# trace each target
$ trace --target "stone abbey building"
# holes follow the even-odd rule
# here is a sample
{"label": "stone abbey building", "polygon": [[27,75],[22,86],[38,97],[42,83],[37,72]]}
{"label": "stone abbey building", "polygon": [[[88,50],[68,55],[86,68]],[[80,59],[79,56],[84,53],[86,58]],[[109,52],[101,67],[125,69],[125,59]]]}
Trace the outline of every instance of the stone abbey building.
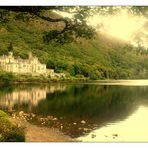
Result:
{"label": "stone abbey building", "polygon": [[13,56],[13,52],[9,52],[9,54],[7,55],[0,56],[0,69],[5,70],[3,71],[11,72],[19,74],[24,74],[39,75],[43,75],[47,74],[46,64],[44,64],[40,63],[40,62],[37,57],[33,57],[31,52],[30,54],[29,52],[29,58],[27,59],[21,59],[20,57],[16,58]]}

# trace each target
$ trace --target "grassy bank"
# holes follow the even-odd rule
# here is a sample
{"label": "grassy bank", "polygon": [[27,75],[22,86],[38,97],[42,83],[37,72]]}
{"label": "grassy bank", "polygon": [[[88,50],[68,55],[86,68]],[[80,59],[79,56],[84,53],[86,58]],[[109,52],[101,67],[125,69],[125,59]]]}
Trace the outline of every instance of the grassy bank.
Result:
{"label": "grassy bank", "polygon": [[12,123],[9,119],[9,116],[4,112],[0,110],[0,142],[21,142],[25,141],[25,137],[23,129],[18,127]]}
{"label": "grassy bank", "polygon": [[63,77],[61,78],[52,78],[44,76],[40,76],[24,75],[18,75],[10,72],[0,71],[0,82],[1,84],[5,83],[3,84],[8,83],[42,83],[57,82],[81,82],[79,81],[84,82],[89,80],[90,79],[82,76],[75,77],[71,76],[68,76],[64,78]]}

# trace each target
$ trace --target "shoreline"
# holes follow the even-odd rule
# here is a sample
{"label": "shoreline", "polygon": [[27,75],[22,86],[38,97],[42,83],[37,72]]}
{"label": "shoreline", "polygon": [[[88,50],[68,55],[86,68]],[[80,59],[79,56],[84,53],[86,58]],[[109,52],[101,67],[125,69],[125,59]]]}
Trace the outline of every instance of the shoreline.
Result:
{"label": "shoreline", "polygon": [[25,142],[78,142],[78,141],[63,133],[56,128],[47,127],[35,125],[32,124],[22,118],[16,118],[10,117],[11,122],[15,124],[19,127],[23,128],[25,132]]}
{"label": "shoreline", "polygon": [[67,79],[59,80],[44,80],[46,81],[37,79],[32,81],[21,80],[23,81],[19,80],[21,81],[16,80],[12,81],[11,80],[6,82],[2,80],[1,82],[0,80],[0,84],[28,84],[32,83],[33,84],[37,84],[41,83],[43,84],[58,83],[79,83],[94,84],[92,83],[96,84],[94,83],[107,84],[113,84],[124,83],[128,83],[134,81],[137,83],[140,82],[145,81],[143,82],[148,82],[148,79],[120,79],[116,80],[114,79],[98,80],[82,79],[72,79],[74,80],[70,79],[72,80]]}

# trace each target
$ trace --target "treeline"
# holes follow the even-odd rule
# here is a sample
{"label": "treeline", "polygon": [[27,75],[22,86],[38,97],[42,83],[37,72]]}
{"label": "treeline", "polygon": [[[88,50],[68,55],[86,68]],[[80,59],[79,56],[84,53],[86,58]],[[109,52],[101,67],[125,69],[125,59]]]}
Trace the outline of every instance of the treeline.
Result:
{"label": "treeline", "polygon": [[69,74],[67,75],[78,77],[87,77],[94,80],[101,79],[144,79],[148,78],[148,75],[147,70],[145,67],[144,69],[142,65],[139,65],[139,67],[129,67],[125,68],[121,67],[116,67],[112,68],[97,64],[92,65],[79,63],[71,64],[63,64],[50,61],[47,64],[49,68],[50,67],[54,68],[56,72],[64,72]]}

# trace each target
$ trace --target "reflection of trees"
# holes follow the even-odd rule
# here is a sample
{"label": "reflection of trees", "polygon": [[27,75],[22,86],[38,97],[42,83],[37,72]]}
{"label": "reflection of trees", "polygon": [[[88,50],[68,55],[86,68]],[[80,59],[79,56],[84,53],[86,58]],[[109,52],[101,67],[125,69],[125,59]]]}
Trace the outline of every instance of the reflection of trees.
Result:
{"label": "reflection of trees", "polygon": [[[148,91],[148,87],[144,87],[120,86],[108,86],[86,85],[71,85],[66,91],[59,93],[48,94],[47,99],[40,102],[37,108],[33,108],[33,112],[38,113],[36,114],[48,115],[50,114],[57,117],[64,117],[64,123],[62,124],[67,124],[67,122],[71,123],[75,122],[80,123],[81,120],[85,120],[92,128],[96,123],[97,127],[98,127],[110,121],[121,120],[125,118],[133,112],[137,107],[139,103],[143,100],[147,101],[148,96],[147,91]],[[70,134],[77,134],[74,136],[76,136],[83,133],[77,133],[77,131],[74,132],[73,133],[73,128],[77,128],[72,126],[64,130]]]}
{"label": "reflection of trees", "polygon": [[124,115],[124,113],[126,108],[130,107],[131,109],[132,104],[138,101],[139,97],[145,99],[147,98],[147,93],[148,87],[147,89],[143,89],[143,87],[119,86],[106,86],[86,85],[79,85],[77,86],[69,86],[68,90],[59,93],[47,94],[47,99],[40,102],[37,108],[40,108],[40,111],[36,110],[37,113],[42,114],[49,115],[47,114],[52,113],[58,116],[66,115],[64,116],[67,117],[73,117],[71,118],[76,117],[78,118],[79,116],[84,119],[94,118],[94,119],[99,117],[100,116],[108,115],[121,114],[122,111]]}

